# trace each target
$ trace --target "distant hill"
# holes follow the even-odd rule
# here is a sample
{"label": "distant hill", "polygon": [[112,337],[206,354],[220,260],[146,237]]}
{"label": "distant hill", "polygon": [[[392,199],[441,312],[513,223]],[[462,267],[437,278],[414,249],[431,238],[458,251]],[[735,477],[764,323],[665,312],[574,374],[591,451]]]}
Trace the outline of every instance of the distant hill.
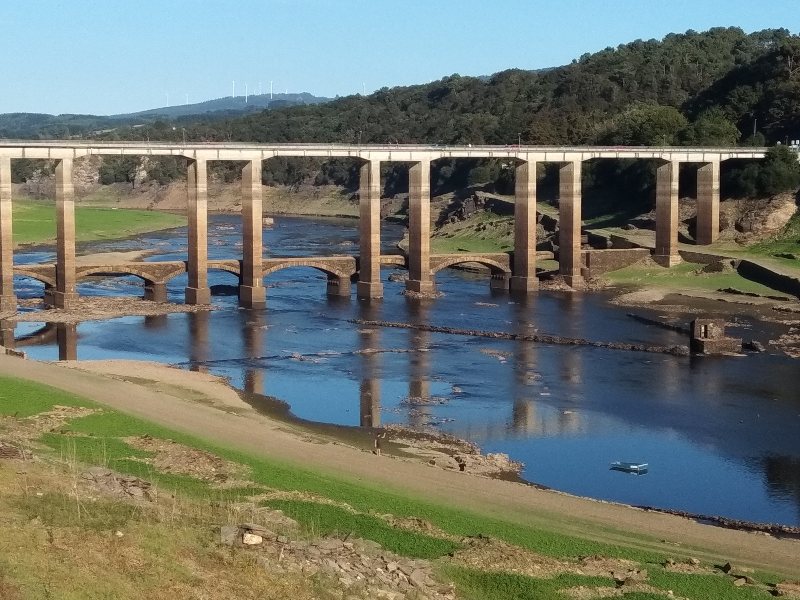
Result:
{"label": "distant hill", "polygon": [[221,98],[190,104],[168,106],[132,113],[112,115],[108,118],[122,120],[128,120],[140,118],[148,119],[163,118],[173,119],[183,117],[203,117],[220,113],[233,114],[245,113],[267,109],[299,105],[312,105],[319,104],[329,101],[329,98],[315,96],[307,92],[299,93],[248,95],[247,99],[243,96]]}
{"label": "distant hill", "polygon": [[37,113],[10,113],[0,114],[0,138],[23,139],[33,138],[50,139],[59,139],[90,136],[109,132],[117,128],[153,124],[160,120],[182,123],[201,121],[205,122],[234,117],[270,109],[302,105],[312,105],[328,102],[329,98],[315,96],[307,92],[252,95],[221,98],[195,103],[162,107],[131,113],[109,115],[67,114],[56,115]]}

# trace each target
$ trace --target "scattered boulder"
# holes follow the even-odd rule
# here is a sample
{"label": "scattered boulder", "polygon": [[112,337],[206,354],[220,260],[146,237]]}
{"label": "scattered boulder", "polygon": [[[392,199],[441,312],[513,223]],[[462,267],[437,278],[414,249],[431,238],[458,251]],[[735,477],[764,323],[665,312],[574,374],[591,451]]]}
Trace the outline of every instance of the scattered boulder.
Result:
{"label": "scattered boulder", "polygon": [[698,271],[701,273],[728,273],[736,271],[735,262],[734,260],[722,260],[707,264]]}
{"label": "scattered boulder", "polygon": [[97,489],[107,494],[152,502],[157,501],[157,493],[150,482],[134,476],[120,474],[104,467],[94,466],[86,470],[80,477],[89,482]]}
{"label": "scattered boulder", "polygon": [[786,581],[775,584],[771,591],[772,595],[777,597],[800,598],[800,581]]}
{"label": "scattered boulder", "polygon": [[732,564],[730,562],[726,562],[725,564],[720,567],[719,567],[722,572],[726,574],[730,573],[733,569],[734,568]]}
{"label": "scattered boulder", "polygon": [[[358,597],[381,598],[416,598],[420,600],[454,600],[455,596],[453,588],[436,580],[430,562],[403,557],[389,552],[373,541],[354,538],[323,537],[307,541],[290,539],[284,536],[276,536],[263,527],[250,523],[220,527],[220,540],[223,544],[249,550],[256,554],[256,560],[265,570],[276,574],[291,573],[309,576],[317,574],[324,575],[344,589],[359,593]],[[265,535],[254,533],[261,530]]]}
{"label": "scattered boulder", "polygon": [[11,444],[0,441],[0,459],[13,460],[23,460],[30,459],[31,457],[30,453],[21,448]]}
{"label": "scattered boulder", "polygon": [[756,340],[750,340],[742,343],[742,349],[748,351],[760,353],[765,352],[766,348],[762,343]]}
{"label": "scattered boulder", "polygon": [[238,526],[232,525],[225,525],[220,528],[220,543],[229,546],[234,546],[241,538],[240,530]]}
{"label": "scattered boulder", "polygon": [[264,538],[259,535],[247,532],[242,534],[242,543],[247,546],[258,545],[262,543]]}

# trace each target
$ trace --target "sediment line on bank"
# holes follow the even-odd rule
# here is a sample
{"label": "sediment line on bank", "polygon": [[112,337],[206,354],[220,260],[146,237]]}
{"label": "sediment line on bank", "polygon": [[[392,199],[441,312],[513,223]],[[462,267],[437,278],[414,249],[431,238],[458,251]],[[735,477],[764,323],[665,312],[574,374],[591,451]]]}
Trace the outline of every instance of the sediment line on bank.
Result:
{"label": "sediment line on bank", "polygon": [[708,523],[721,527],[743,531],[762,533],[777,536],[785,536],[793,538],[800,538],[800,527],[770,523],[761,523],[730,518],[714,515],[705,515],[681,510],[655,507],[643,505],[630,505],[636,508],[649,512],[654,512],[678,516],[704,523]]}
{"label": "sediment line on bank", "polygon": [[574,338],[545,334],[517,334],[506,332],[461,329],[449,327],[397,322],[357,319],[347,320],[355,324],[367,326],[409,329],[438,333],[518,341],[526,341],[553,345],[586,346],[618,350],[668,354],[676,356],[689,356],[689,348],[683,345],[667,346],[624,343],[620,342],[594,341],[581,338]]}

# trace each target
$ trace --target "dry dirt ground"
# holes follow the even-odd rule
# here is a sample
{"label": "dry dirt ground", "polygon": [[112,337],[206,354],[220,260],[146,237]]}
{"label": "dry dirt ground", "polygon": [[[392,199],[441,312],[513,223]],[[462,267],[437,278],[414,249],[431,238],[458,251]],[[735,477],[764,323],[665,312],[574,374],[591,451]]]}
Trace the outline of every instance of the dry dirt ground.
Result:
{"label": "dry dirt ground", "polygon": [[610,543],[619,543],[687,557],[692,556],[708,562],[732,560],[739,564],[781,572],[796,577],[800,572],[800,541],[707,526],[675,516],[650,513],[617,504],[606,503],[458,471],[440,469],[410,458],[404,459],[362,451],[254,412],[222,380],[206,375],[155,365],[118,361],[49,364],[0,355],[0,373],[39,381],[111,406],[110,407],[174,429],[212,439],[230,447],[328,473],[351,480],[520,523]]}

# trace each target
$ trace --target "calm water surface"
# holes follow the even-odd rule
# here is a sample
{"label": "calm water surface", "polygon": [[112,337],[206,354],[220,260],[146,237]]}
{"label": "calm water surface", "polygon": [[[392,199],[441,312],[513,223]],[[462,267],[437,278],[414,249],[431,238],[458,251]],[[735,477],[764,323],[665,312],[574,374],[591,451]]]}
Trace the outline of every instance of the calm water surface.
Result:
{"label": "calm water surface", "polygon": [[[403,283],[385,282],[385,300],[371,303],[325,297],[325,275],[310,269],[289,269],[267,277],[268,308],[262,312],[238,309],[235,296],[217,295],[213,300],[222,310],[206,313],[124,318],[79,324],[78,359],[123,358],[154,360],[227,376],[236,387],[284,399],[299,418],[352,426],[396,423],[442,431],[476,442],[487,452],[504,452],[525,463],[523,478],[578,495],[752,520],[800,526],[800,362],[768,353],[735,358],[677,357],[583,347],[551,346],[395,329],[371,329],[352,324],[349,319],[366,318],[523,333],[535,331],[590,339],[666,344],[687,343],[682,335],[634,321],[602,293],[580,294],[542,292],[526,300],[491,293],[486,278],[450,270],[437,274],[437,287],[445,296],[431,302],[413,302],[401,295]],[[277,218],[275,227],[264,232],[264,243],[272,256],[357,253],[357,221]],[[148,260],[185,259],[185,229],[123,241],[86,244],[80,252],[156,248],[160,253]],[[239,217],[217,216],[210,218],[210,258],[237,258],[240,248]],[[81,294],[141,295],[142,285],[134,278],[93,280],[78,286]],[[765,342],[776,336],[776,326],[743,317],[735,334]],[[616,460],[649,462],[651,471],[641,477],[608,470],[609,463]],[[53,339],[23,348],[35,359],[57,359],[59,350]],[[41,286],[21,277],[15,282],[20,297],[41,295]],[[53,260],[52,251],[17,253],[17,263]],[[389,249],[403,233],[400,226],[384,225],[384,243]],[[211,285],[236,285],[235,276],[221,272],[210,273]],[[170,298],[182,301],[185,276],[169,283]],[[42,323],[17,325],[17,337],[37,329]]]}

